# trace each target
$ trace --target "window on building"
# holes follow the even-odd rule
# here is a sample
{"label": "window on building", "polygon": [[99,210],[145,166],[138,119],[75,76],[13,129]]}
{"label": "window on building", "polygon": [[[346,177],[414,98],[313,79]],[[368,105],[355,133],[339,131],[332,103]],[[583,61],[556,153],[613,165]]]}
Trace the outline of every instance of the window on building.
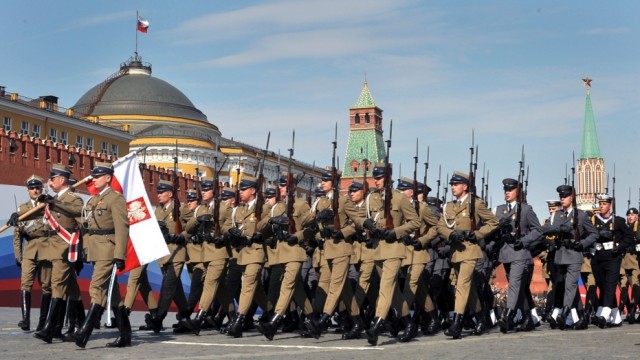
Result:
{"label": "window on building", "polygon": [[352,172],[354,172],[355,173],[359,171],[359,165],[358,161],[354,160],[351,162],[351,166]]}
{"label": "window on building", "polygon": [[32,133],[32,137],[39,138],[40,138],[40,125],[38,124],[33,124]]}
{"label": "window on building", "polygon": [[93,138],[86,138],[86,145],[85,149],[88,151],[93,151],[94,146],[94,142]]}
{"label": "window on building", "polygon": [[116,144],[112,144],[111,147],[111,155],[116,156],[118,156],[118,145]]}
{"label": "window on building", "polygon": [[107,152],[108,154],[108,143],[104,141],[103,140],[101,148],[101,152],[106,154]]}
{"label": "window on building", "polygon": [[4,116],[3,126],[4,130],[8,132],[9,131],[11,130],[11,124],[12,120],[11,117]]}
{"label": "window on building", "polygon": [[365,114],[365,123],[369,124],[370,122],[370,116],[367,112],[367,114]]}
{"label": "window on building", "polygon": [[57,129],[52,128],[51,130],[50,128],[49,139],[50,140],[55,143],[56,141],[57,143]]}
{"label": "window on building", "polygon": [[84,138],[82,135],[77,135],[76,138],[76,145],[75,143],[76,149],[80,149],[83,148]]}
{"label": "window on building", "polygon": [[65,131],[61,131],[60,134],[60,143],[64,145],[67,145],[68,143],[68,133]]}
{"label": "window on building", "polygon": [[359,124],[360,122],[360,117],[359,113],[356,113],[355,116],[355,124]]}
{"label": "window on building", "polygon": [[22,121],[21,124],[21,134],[24,135],[28,135],[29,133],[29,123],[25,121]]}

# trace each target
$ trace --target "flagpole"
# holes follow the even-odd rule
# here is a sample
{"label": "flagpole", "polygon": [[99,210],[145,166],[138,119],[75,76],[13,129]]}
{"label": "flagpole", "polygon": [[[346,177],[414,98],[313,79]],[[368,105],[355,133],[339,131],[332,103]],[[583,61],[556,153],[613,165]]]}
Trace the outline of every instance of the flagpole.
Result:
{"label": "flagpole", "polygon": [[139,15],[138,10],[136,10],[136,21],[134,29],[135,33],[135,52],[134,52],[136,60],[137,60],[138,54],[137,50],[138,46],[138,30],[137,26]]}

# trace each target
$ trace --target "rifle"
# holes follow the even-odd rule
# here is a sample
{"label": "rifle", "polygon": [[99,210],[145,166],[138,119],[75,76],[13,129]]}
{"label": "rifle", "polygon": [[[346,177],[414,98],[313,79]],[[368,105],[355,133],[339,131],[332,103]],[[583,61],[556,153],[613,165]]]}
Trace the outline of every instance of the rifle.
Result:
{"label": "rifle", "polygon": [[425,172],[423,180],[424,186],[425,186],[423,196],[423,201],[427,202],[426,201],[427,195],[427,176],[429,165],[429,147],[428,145],[427,150],[426,162],[424,163],[425,167]]}
{"label": "rifle", "polygon": [[[194,188],[196,192],[196,199],[198,205],[202,200],[202,195],[200,185],[200,176],[199,163],[197,160],[196,169],[195,167],[196,173],[196,177],[194,183]],[[214,168],[218,167],[217,166],[217,157],[218,156],[214,157]]]}
{"label": "rifle", "polygon": [[485,193],[485,181],[486,167],[486,163],[483,163],[483,169],[481,181],[481,193],[480,198],[484,201],[486,202]]}
{"label": "rifle", "polygon": [[627,209],[628,209],[632,206],[630,205],[631,203],[631,187],[629,187],[629,191],[628,202],[627,202],[628,204]]}
{"label": "rifle", "polygon": [[393,220],[391,216],[391,201],[393,189],[392,186],[392,170],[391,165],[389,161],[389,154],[391,146],[392,132],[392,119],[390,122],[389,138],[386,142],[385,167],[385,176],[384,187],[385,197],[384,202],[385,226],[385,230],[390,230],[394,228]]}
{"label": "rifle", "polygon": [[174,161],[173,178],[173,196],[174,202],[172,214],[175,226],[174,233],[176,236],[182,232],[182,224],[180,220],[180,201],[178,197],[178,184],[179,186],[178,179],[177,171],[178,159],[178,142],[176,139],[176,145]]}
{"label": "rifle", "polygon": [[[235,202],[236,206],[239,206],[240,202],[239,186],[240,180],[240,162],[238,162],[238,166],[236,170],[237,178],[236,176],[235,195]],[[217,195],[216,193],[214,196]]]}
{"label": "rifle", "polygon": [[440,195],[441,177],[441,164],[439,164],[439,168],[437,184],[436,203],[436,207],[438,207],[439,209],[438,203],[440,200]]}
{"label": "rifle", "polygon": [[571,171],[572,173],[572,203],[573,211],[572,215],[573,219],[574,237],[574,240],[576,243],[580,241],[580,236],[578,220],[578,216],[577,199],[575,187],[575,153],[573,153],[573,159]]}
{"label": "rifle", "polygon": [[[420,205],[418,199],[418,185],[417,178],[418,156],[418,139],[416,139],[416,153],[414,157],[414,161],[413,192],[413,201],[414,207],[416,214],[420,214]],[[420,226],[415,230],[414,237],[417,240],[420,236]],[[426,179],[426,172],[425,177]]]}
{"label": "rifle", "polygon": [[615,168],[615,164],[614,162],[614,167],[612,187],[612,203],[611,210],[612,208],[611,217],[611,229],[610,229],[613,235],[612,241],[613,239],[614,246],[617,246],[615,229],[616,207],[616,200],[615,189],[616,179],[615,172],[616,174]]}
{"label": "rifle", "polygon": [[[443,198],[441,200],[442,203],[445,204],[446,204],[446,199],[448,191],[448,187],[447,186],[443,186]],[[449,179],[449,176],[447,172],[446,177],[446,179]]]}
{"label": "rifle", "polygon": [[260,222],[262,215],[262,209],[264,202],[264,195],[263,191],[264,181],[264,176],[263,172],[266,159],[266,155],[268,151],[270,138],[270,131],[268,135],[266,147],[263,153],[262,159],[260,160],[258,165],[257,182],[257,190],[255,208],[255,214],[256,222]]}
{"label": "rifle", "polygon": [[523,200],[526,204],[527,200],[528,188],[529,168],[529,165],[527,165],[525,181],[524,180],[524,185]]}
{"label": "rifle", "polygon": [[[366,153],[365,157],[362,161],[363,167],[363,193],[365,197],[367,196],[369,189],[369,187],[367,179],[367,171],[369,166],[368,153],[368,142],[366,145]],[[361,149],[361,154],[362,152],[362,147]]]}
{"label": "rifle", "polygon": [[524,163],[525,159],[524,152],[524,144],[522,147],[521,160],[519,161],[518,180],[518,196],[516,202],[516,207],[515,230],[515,236],[516,240],[522,238],[522,231],[520,221],[521,223],[521,206],[523,201],[524,195],[523,193],[522,182],[524,178]]}
{"label": "rifle", "polygon": [[286,214],[288,219],[289,227],[289,234],[292,235],[296,233],[295,221],[293,217],[295,196],[294,195],[295,190],[294,179],[292,171],[292,166],[294,150],[295,138],[295,131],[294,129],[292,139],[292,145],[290,149],[288,149],[289,153],[289,157],[287,179],[287,193]]}
{"label": "rifle", "polygon": [[[310,176],[310,180],[309,193],[307,197],[307,203],[310,207],[312,202],[311,200],[311,197],[314,192],[314,182],[313,173],[311,173]],[[315,161],[314,159],[312,166],[312,171],[316,170],[315,169]]]}
{"label": "rifle", "polygon": [[473,232],[477,230],[477,225],[475,217],[475,198],[476,194],[475,181],[475,172],[477,164],[474,164],[474,147],[476,150],[476,162],[477,160],[477,148],[475,148],[474,137],[474,133],[472,129],[472,143],[470,149],[470,157],[469,184],[470,182],[469,191],[469,206],[470,228],[470,232]]}
{"label": "rifle", "polygon": [[221,193],[219,187],[219,174],[227,160],[226,156],[219,169],[217,166],[217,157],[214,157],[214,166],[213,189],[214,203],[213,209],[213,213],[214,239],[219,239],[221,230],[219,221],[220,213],[220,195]]}
{"label": "rifle", "polygon": [[336,167],[336,160],[337,138],[337,123],[336,121],[334,136],[334,140],[332,143],[333,148],[332,161],[332,202],[331,207],[334,212],[334,216],[333,223],[334,230],[340,230],[341,227],[338,209],[339,209],[339,180],[338,171]]}

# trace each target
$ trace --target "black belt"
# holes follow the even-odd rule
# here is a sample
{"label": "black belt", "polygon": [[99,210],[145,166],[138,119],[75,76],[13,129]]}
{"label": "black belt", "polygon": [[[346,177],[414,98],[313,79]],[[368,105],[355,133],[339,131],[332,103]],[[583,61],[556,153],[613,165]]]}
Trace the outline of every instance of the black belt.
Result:
{"label": "black belt", "polygon": [[108,235],[115,234],[115,229],[105,229],[103,230],[82,230],[82,233],[86,235]]}

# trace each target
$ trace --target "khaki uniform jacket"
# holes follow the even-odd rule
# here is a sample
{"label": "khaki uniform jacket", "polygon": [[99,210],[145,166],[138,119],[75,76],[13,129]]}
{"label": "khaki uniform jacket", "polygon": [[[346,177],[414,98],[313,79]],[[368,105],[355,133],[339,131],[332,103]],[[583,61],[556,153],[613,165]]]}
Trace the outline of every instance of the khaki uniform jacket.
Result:
{"label": "khaki uniform jacket", "polygon": [[[167,243],[167,246],[169,250],[169,254],[159,259],[157,264],[161,267],[167,263],[183,263],[187,261],[187,253],[185,244]],[[157,220],[165,222],[169,232],[171,235],[175,235],[176,224],[176,220],[173,215],[173,211],[175,203],[173,202],[166,207],[162,206],[155,207],[155,215]]]}
{"label": "khaki uniform jacket", "polygon": [[350,200],[345,201],[341,209],[351,222],[341,230],[345,238],[354,238],[353,245],[354,253],[351,258],[351,264],[356,264],[363,262],[373,261],[376,250],[366,246],[365,230],[360,227],[356,226],[358,219],[367,219],[367,212],[365,200],[357,204]]}
{"label": "khaki uniform jacket", "polygon": [[[68,189],[61,196],[55,195],[53,206],[50,205],[50,212],[60,226],[72,233],[79,231],[78,227],[77,218],[81,216],[84,202],[72,189]],[[69,244],[58,235],[52,235],[49,237],[48,246],[44,246],[40,259],[50,260],[59,259],[68,259]],[[54,231],[45,219],[45,227],[52,232]]]}
{"label": "khaki uniform jacket", "polygon": [[[443,214],[437,225],[438,234],[444,239],[448,239],[450,234],[455,230],[460,231],[471,231],[471,224],[469,210],[469,202],[471,197],[468,193],[462,203],[456,202],[450,202],[446,203],[443,209]],[[475,233],[477,239],[481,240],[493,232],[497,228],[499,221],[495,215],[485,205],[483,201],[476,197],[475,200],[475,220],[478,227]],[[460,242],[451,243],[451,262],[458,263],[467,260],[479,259],[483,257],[482,251],[479,245],[466,241]]]}
{"label": "khaki uniform jacket", "polygon": [[[303,229],[305,225],[311,221],[314,221],[313,217],[310,213],[310,206],[302,199],[296,198],[294,202],[292,216],[295,223],[296,235],[299,240],[299,244],[290,245],[284,241],[279,241],[276,247],[276,252],[274,261],[270,261],[270,265],[279,264],[284,264],[290,262],[302,262],[306,261],[307,257],[305,250],[301,245],[301,242],[304,241]],[[278,216],[286,216],[286,204],[284,199],[274,205],[272,210],[269,212],[269,216],[277,217]]]}
{"label": "khaki uniform jacket", "polygon": [[412,245],[407,246],[407,258],[402,262],[402,266],[420,264],[427,264],[431,258],[427,249],[427,244],[437,237],[437,227],[438,219],[436,216],[427,204],[422,202],[419,207],[420,229],[420,235],[419,240],[422,245],[422,249],[416,251]]}
{"label": "khaki uniform jacket", "polygon": [[[243,230],[243,235],[250,238],[257,232],[262,232],[265,223],[264,218],[259,222],[255,216],[255,209],[256,201],[255,199],[249,204],[242,204],[236,208],[234,216],[233,216],[228,219],[224,226],[228,233],[228,229],[235,227],[239,228]],[[259,263],[264,263],[267,261],[263,244],[256,243],[252,243],[239,250],[237,265],[245,265]]]}
{"label": "khaki uniform jacket", "polygon": [[[632,253],[626,253],[623,257],[621,265],[621,269],[630,270],[639,269],[638,256],[636,253],[630,252]],[[636,221],[630,228],[634,235],[635,246],[631,250],[637,250],[639,244],[640,246],[640,230],[639,221]]]}
{"label": "khaki uniform jacket", "polygon": [[[344,239],[348,239],[347,235],[345,238],[336,242],[333,238],[323,239],[324,247],[324,257],[328,260],[353,255],[353,245]],[[347,225],[347,221],[352,222],[348,218],[344,209],[344,204],[350,200],[345,196],[341,196],[338,200],[339,210],[338,208],[338,213],[341,229],[345,228]],[[332,209],[332,199],[325,197],[320,197],[314,212],[311,213],[314,217],[319,212],[325,209]],[[324,225],[320,224],[320,228]]]}
{"label": "khaki uniform jacket", "polygon": [[123,196],[109,187],[100,194],[92,196],[86,203],[83,213],[83,224],[86,223],[86,230],[114,230],[115,234],[99,235],[95,235],[85,234],[83,238],[84,244],[87,250],[87,254],[88,261],[101,261],[117,259],[125,260],[129,234],[129,225],[126,201]]}
{"label": "khaki uniform jacket", "polygon": [[[203,243],[203,262],[208,262],[223,259],[228,259],[232,257],[231,247],[227,240],[223,243],[218,245],[206,242]],[[229,229],[225,230],[224,226],[226,219],[231,217],[232,210],[227,203],[222,202],[220,205],[219,212],[218,223],[220,227],[220,237]],[[213,215],[213,207],[209,208],[209,213]]]}
{"label": "khaki uniform jacket", "polygon": [[195,221],[196,216],[194,216],[195,212],[200,205],[193,210],[189,210],[185,203],[181,209],[180,218],[183,225],[183,232],[185,236],[187,243],[185,247],[187,254],[187,260],[190,264],[202,262],[202,254],[203,256],[202,244],[195,244],[190,240],[193,235],[194,237],[195,229],[193,234],[189,231],[189,227],[192,226]]}
{"label": "khaki uniform jacket", "polygon": [[[39,251],[44,245],[48,245],[48,240],[46,237],[46,228],[44,224],[44,209],[35,213],[19,223],[14,229],[14,237],[13,241],[14,255],[17,260],[25,259],[36,260],[40,257]],[[26,213],[35,207],[31,200],[19,205],[17,212],[19,216]],[[26,240],[23,246],[23,237]]]}
{"label": "khaki uniform jacket", "polygon": [[375,255],[375,260],[383,260],[393,258],[406,258],[406,245],[400,240],[420,227],[420,222],[417,214],[408,197],[403,193],[397,190],[393,190],[390,196],[392,196],[390,214],[384,214],[384,203],[382,195],[379,191],[373,190],[366,198],[365,206],[368,210],[368,216],[364,217],[356,218],[356,214],[348,214],[351,219],[355,222],[358,228],[363,228],[363,222],[368,218],[373,220],[377,228],[385,230],[386,216],[391,216],[396,236],[396,242],[389,243],[382,239],[377,244]]}

